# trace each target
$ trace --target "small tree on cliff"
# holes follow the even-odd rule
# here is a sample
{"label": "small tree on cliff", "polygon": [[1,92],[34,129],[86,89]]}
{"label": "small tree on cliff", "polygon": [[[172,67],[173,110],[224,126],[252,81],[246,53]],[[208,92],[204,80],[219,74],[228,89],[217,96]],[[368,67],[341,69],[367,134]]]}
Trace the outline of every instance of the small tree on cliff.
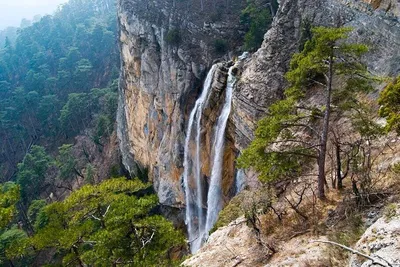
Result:
{"label": "small tree on cliff", "polygon": [[54,202],[40,209],[36,218],[36,233],[29,240],[24,251],[30,246],[34,247],[36,251],[51,249],[56,249],[63,261],[63,265],[86,266],[168,266],[172,264],[169,252],[174,248],[182,246],[184,242],[184,237],[180,231],[174,229],[173,224],[161,216],[155,214],[155,209],[158,204],[157,196],[147,193],[151,185],[143,183],[137,179],[129,180],[122,178],[117,178],[108,180],[96,185],[87,185],[75,191],[62,202]]}
{"label": "small tree on cliff", "polygon": [[[371,79],[368,74],[366,66],[360,62],[360,57],[369,50],[362,44],[350,44],[345,42],[351,29],[347,28],[337,28],[317,27],[312,30],[312,38],[305,43],[303,51],[294,55],[290,64],[290,71],[285,75],[291,86],[285,92],[285,98],[277,102],[270,107],[268,116],[259,122],[255,139],[245,151],[239,161],[240,167],[252,167],[261,174],[260,178],[265,181],[287,178],[295,178],[302,174],[313,162],[318,164],[318,198],[325,198],[325,162],[327,151],[327,145],[330,132],[329,126],[332,113],[351,109],[358,93],[372,90]],[[314,104],[306,98],[307,93],[314,95],[320,95],[324,104]]]}
{"label": "small tree on cliff", "polygon": [[379,115],[387,119],[387,123],[386,130],[389,131],[395,131],[400,136],[400,75],[384,89],[381,94],[379,99],[379,103],[381,107],[379,111]]}

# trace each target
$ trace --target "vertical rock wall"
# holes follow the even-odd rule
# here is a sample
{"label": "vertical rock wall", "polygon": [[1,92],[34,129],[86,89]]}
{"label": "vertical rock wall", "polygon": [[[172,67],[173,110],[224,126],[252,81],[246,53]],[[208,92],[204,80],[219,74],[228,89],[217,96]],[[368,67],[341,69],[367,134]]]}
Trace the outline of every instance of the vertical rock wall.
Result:
{"label": "vertical rock wall", "polygon": [[[184,201],[181,184],[181,178],[183,170],[183,152],[188,116],[200,91],[202,80],[215,59],[222,58],[216,52],[213,45],[216,39],[226,40],[230,51],[237,52],[243,32],[239,24],[240,10],[245,6],[246,0],[119,0],[119,16],[122,70],[120,86],[119,135],[124,163],[134,175],[141,168],[148,168],[162,204],[180,206]],[[241,77],[234,92],[233,107],[228,127],[226,150],[224,156],[224,195],[229,198],[233,184],[235,156],[253,140],[256,123],[266,112],[269,105],[281,97],[286,84],[284,75],[288,68],[291,55],[298,51],[302,25],[306,19],[314,25],[332,26],[338,23],[355,28],[351,35],[351,40],[366,43],[371,46],[371,51],[365,59],[372,72],[383,75],[397,75],[400,71],[400,43],[399,2],[395,0],[280,0],[280,7],[274,20],[272,28],[266,33],[262,47],[247,60],[243,68]],[[204,129],[203,137],[207,142],[202,154],[203,159],[209,158],[214,123],[223,100],[226,68],[221,67],[215,80],[213,100],[203,116],[209,125]],[[204,163],[202,171],[206,181],[210,174],[210,166]],[[257,179],[247,174],[249,183],[257,185]]]}
{"label": "vertical rock wall", "polygon": [[[265,115],[270,104],[283,95],[283,90],[287,86],[284,76],[288,69],[291,56],[298,51],[303,21],[308,20],[313,26],[334,26],[338,23],[355,29],[350,36],[351,41],[366,43],[371,48],[365,60],[370,70],[376,74],[385,76],[389,75],[394,76],[400,74],[400,15],[399,11],[400,3],[396,0],[366,1],[358,0],[282,0],[271,29],[266,34],[262,46],[246,63],[240,80],[234,94],[233,107],[234,111],[231,117],[230,133],[237,149],[241,150],[246,147],[254,137],[254,131],[258,120]],[[247,172],[247,183],[252,184],[257,184],[257,178]]]}
{"label": "vertical rock wall", "polygon": [[[221,57],[213,47],[216,40],[226,40],[228,51],[234,51],[239,46],[243,32],[238,25],[240,12],[246,0],[233,1],[229,0],[118,0],[118,13],[120,32],[120,43],[122,67],[118,121],[118,131],[124,164],[133,175],[137,175],[139,169],[148,169],[150,178],[152,178],[162,204],[179,207],[184,201],[181,186],[181,177],[183,170],[183,154],[185,134],[189,114],[199,93],[204,76],[214,60]],[[214,89],[216,94],[214,106],[207,111],[206,118],[213,117],[223,100],[219,96],[224,95],[219,91],[224,90],[225,74],[216,79]],[[211,123],[204,134],[209,141],[213,131]],[[209,176],[209,166],[204,166],[204,176]],[[232,151],[228,151],[227,156],[232,165]],[[205,148],[204,157],[209,153]]]}

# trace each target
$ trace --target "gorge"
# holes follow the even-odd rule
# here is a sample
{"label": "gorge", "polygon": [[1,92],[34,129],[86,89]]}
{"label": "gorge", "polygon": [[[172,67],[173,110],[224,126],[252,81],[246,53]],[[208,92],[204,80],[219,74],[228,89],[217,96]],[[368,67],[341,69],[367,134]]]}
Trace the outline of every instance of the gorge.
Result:
{"label": "gorge", "polygon": [[[230,85],[233,81],[229,77],[233,69],[225,63],[243,51],[241,38],[244,34],[238,21],[247,1],[159,1],[119,0],[120,39],[122,66],[118,121],[120,145],[124,164],[133,175],[147,169],[162,204],[180,209],[186,207],[185,215],[192,251],[197,251],[215,222],[218,213],[244,184],[250,187],[259,187],[259,182],[256,175],[250,171],[237,170],[235,160],[240,153],[253,139],[257,121],[264,115],[272,103],[283,96],[283,90],[287,85],[284,75],[288,69],[291,56],[297,51],[303,35],[303,25],[306,20],[315,25],[330,26],[338,19],[343,25],[355,28],[350,37],[351,41],[365,42],[374,47],[373,51],[367,54],[366,63],[373,72],[380,75],[395,75],[399,73],[398,57],[400,32],[398,4],[391,1],[380,1],[372,4],[367,1],[317,0],[281,0],[271,28],[265,35],[263,45],[238,68],[239,77],[232,95],[232,107],[226,107],[225,120],[220,120]],[[212,43],[215,39],[226,40],[230,47],[224,52],[218,52]],[[220,124],[225,136],[214,127]],[[214,19],[211,14],[219,14],[219,19]],[[172,33],[176,33],[176,40],[171,40]],[[217,147],[220,153],[214,153]]]}
{"label": "gorge", "polygon": [[290,267],[344,267],[400,266],[400,1],[395,0],[69,0],[52,15],[41,17],[13,31],[0,31],[0,266],[97,266]]}

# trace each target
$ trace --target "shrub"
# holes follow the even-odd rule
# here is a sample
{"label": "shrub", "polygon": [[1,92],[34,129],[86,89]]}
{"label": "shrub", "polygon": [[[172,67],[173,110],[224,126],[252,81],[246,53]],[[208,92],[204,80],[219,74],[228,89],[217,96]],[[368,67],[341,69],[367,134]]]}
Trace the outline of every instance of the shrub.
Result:
{"label": "shrub", "polygon": [[400,107],[399,103],[400,99],[400,75],[384,89],[381,93],[378,102],[381,106],[379,111],[379,115],[387,120],[387,124],[386,129],[388,131],[394,131],[398,134],[400,134]]}
{"label": "shrub", "polygon": [[214,48],[216,53],[220,54],[225,53],[228,49],[228,44],[226,40],[221,39],[218,39],[214,40]]}
{"label": "shrub", "polygon": [[343,221],[332,230],[332,232],[328,233],[328,238],[333,241],[347,246],[351,246],[355,244],[360,238],[365,231],[365,229],[363,226],[362,216],[359,213],[355,212],[350,215]]}
{"label": "shrub", "polygon": [[266,187],[263,187],[254,191],[245,190],[240,193],[232,199],[228,205],[220,212],[219,218],[213,229],[212,228],[211,233],[220,227],[225,226],[243,215],[248,223],[250,217],[257,217],[258,215],[267,213],[275,199],[274,198],[274,192]]}
{"label": "shrub", "polygon": [[270,26],[272,22],[272,16],[270,11],[267,7],[262,8],[259,3],[257,3],[254,1],[248,1],[248,5],[242,12],[240,20],[241,24],[247,28],[247,32],[245,36],[245,40],[244,45],[246,50],[254,50],[258,48],[261,44],[264,38],[264,35]]}
{"label": "shrub", "polygon": [[400,162],[393,164],[392,167],[392,171],[396,174],[400,174]]}
{"label": "shrub", "polygon": [[181,34],[179,30],[180,29],[173,29],[169,30],[166,36],[166,42],[173,45],[178,45],[181,41]]}

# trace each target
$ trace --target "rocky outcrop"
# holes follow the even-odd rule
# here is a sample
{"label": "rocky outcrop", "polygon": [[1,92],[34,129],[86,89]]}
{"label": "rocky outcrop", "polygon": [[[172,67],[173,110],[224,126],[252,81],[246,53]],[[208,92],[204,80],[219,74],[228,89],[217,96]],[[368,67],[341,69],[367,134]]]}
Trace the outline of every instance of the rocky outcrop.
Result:
{"label": "rocky outcrop", "polygon": [[[400,73],[400,57],[398,51],[400,51],[400,17],[398,12],[399,2],[392,0],[374,1],[379,4],[374,7],[366,1],[356,0],[282,0],[277,14],[274,19],[272,27],[266,34],[262,46],[246,63],[240,80],[234,93],[233,108],[234,112],[231,116],[230,134],[235,142],[235,146],[239,151],[246,147],[254,137],[254,131],[258,120],[265,115],[269,105],[281,97],[284,89],[287,85],[284,76],[288,69],[291,56],[299,50],[303,24],[306,20],[315,26],[333,26],[338,24],[355,28],[350,37],[351,41],[366,43],[370,46],[370,51],[364,59],[370,70],[376,74],[385,76],[387,75],[394,76]],[[254,180],[248,175],[248,180]]]}
{"label": "rocky outcrop", "polygon": [[[281,97],[286,84],[284,75],[288,69],[291,56],[299,50],[303,22],[307,20],[313,25],[334,26],[338,23],[355,28],[350,37],[350,41],[367,43],[370,47],[370,51],[364,59],[371,71],[378,75],[389,75],[394,76],[400,74],[400,59],[398,53],[400,49],[400,18],[398,12],[398,2],[392,1],[389,9],[383,6],[389,1],[381,1],[378,7],[364,1],[348,0],[282,0],[279,10],[274,20],[272,28],[266,33],[264,42],[261,47],[251,58],[246,61],[241,77],[234,94],[233,107],[228,133],[238,151],[246,147],[253,138],[257,120],[265,115],[269,105]],[[309,245],[310,237],[291,240],[280,249],[278,253],[269,260],[269,266],[304,266],[298,263],[303,261],[305,266],[317,266],[319,259],[326,257],[327,249],[325,245],[317,244]],[[225,253],[225,245],[235,244],[235,235],[225,234],[224,244],[212,237],[222,234],[217,231],[210,238],[208,244],[196,255],[184,263],[190,266],[198,266],[203,262],[208,262],[210,266],[262,266],[253,263],[247,264],[236,263],[236,257],[225,255],[226,265],[221,265],[222,260],[217,255]],[[247,251],[248,247],[245,242],[240,246],[240,251]],[[254,176],[247,174],[248,181],[254,182]],[[329,263],[321,266],[333,266]],[[226,232],[230,232],[226,228],[222,228]]]}
{"label": "rocky outcrop", "polygon": [[[246,1],[222,1],[202,0],[180,1],[169,0],[165,1],[119,0],[119,15],[122,68],[118,120],[118,133],[124,164],[131,173],[135,175],[147,169],[163,204],[178,206],[184,204],[181,183],[185,133],[189,114],[200,91],[202,80],[214,60],[221,57],[213,47],[215,40],[226,40],[231,52],[241,45],[238,36],[243,34],[238,24],[240,12]],[[400,71],[400,40],[399,3],[393,0],[282,0],[272,27],[266,34],[261,48],[250,58],[246,61],[241,77],[234,92],[233,109],[228,126],[227,141],[225,156],[224,190],[227,200],[231,191],[235,172],[234,163],[237,154],[253,140],[256,123],[266,112],[270,104],[282,97],[286,84],[284,76],[288,68],[291,55],[298,51],[304,21],[309,21],[313,25],[323,25],[328,26],[341,24],[355,28],[351,35],[351,40],[369,44],[372,50],[365,59],[372,71],[377,74],[386,75],[397,75]],[[206,110],[204,117],[208,124],[203,136],[208,143],[201,156],[206,159],[210,155],[209,150],[213,133],[212,128],[223,97],[224,74],[215,80],[214,96],[210,102],[211,107]],[[210,167],[205,164],[202,170],[204,177],[209,177]],[[256,185],[257,181],[248,179],[248,183]]]}
{"label": "rocky outcrop", "polygon": [[244,218],[240,218],[226,226],[220,228],[211,235],[208,241],[195,255],[183,262],[182,266],[199,267],[205,266],[212,267],[241,266],[256,267],[285,267],[294,266],[298,267],[319,266],[337,266],[332,263],[334,261],[329,257],[330,246],[325,244],[312,242],[309,240],[327,240],[326,236],[313,236],[306,234],[278,244],[274,244],[276,248],[280,247],[275,253],[257,241],[255,231],[248,227]]}
{"label": "rocky outcrop", "polygon": [[207,243],[192,257],[184,262],[181,266],[187,266],[200,267],[204,266],[213,267],[236,266],[263,266],[270,257],[271,251],[270,251],[255,241],[256,237],[254,231],[246,225],[246,221],[242,218],[241,218],[227,226],[219,229],[211,235]]}
{"label": "rocky outcrop", "polygon": [[[158,193],[161,203],[173,206],[179,206],[184,204],[181,183],[183,168],[183,156],[185,133],[189,114],[200,91],[202,80],[213,61],[221,56],[213,45],[217,39],[227,44],[226,50],[233,51],[239,46],[243,33],[238,25],[240,12],[246,1],[192,0],[188,1],[166,0],[118,0],[118,7],[122,67],[118,121],[118,134],[124,163],[134,176],[147,169]],[[223,78],[214,89],[217,94],[224,83]],[[226,157],[233,164],[232,157],[235,153],[231,150]],[[218,97],[213,99],[216,111],[219,104]],[[212,126],[209,127],[207,135],[211,135]],[[207,176],[207,166],[204,166],[204,175]],[[205,115],[213,116],[211,111]]]}
{"label": "rocky outcrop", "polygon": [[[378,220],[368,228],[356,245],[355,249],[375,259],[384,266],[400,266],[400,210],[398,205],[390,204],[386,209],[383,217]],[[357,256],[353,256],[350,261],[349,267],[362,267],[377,266],[377,264],[372,264],[371,260]]]}

